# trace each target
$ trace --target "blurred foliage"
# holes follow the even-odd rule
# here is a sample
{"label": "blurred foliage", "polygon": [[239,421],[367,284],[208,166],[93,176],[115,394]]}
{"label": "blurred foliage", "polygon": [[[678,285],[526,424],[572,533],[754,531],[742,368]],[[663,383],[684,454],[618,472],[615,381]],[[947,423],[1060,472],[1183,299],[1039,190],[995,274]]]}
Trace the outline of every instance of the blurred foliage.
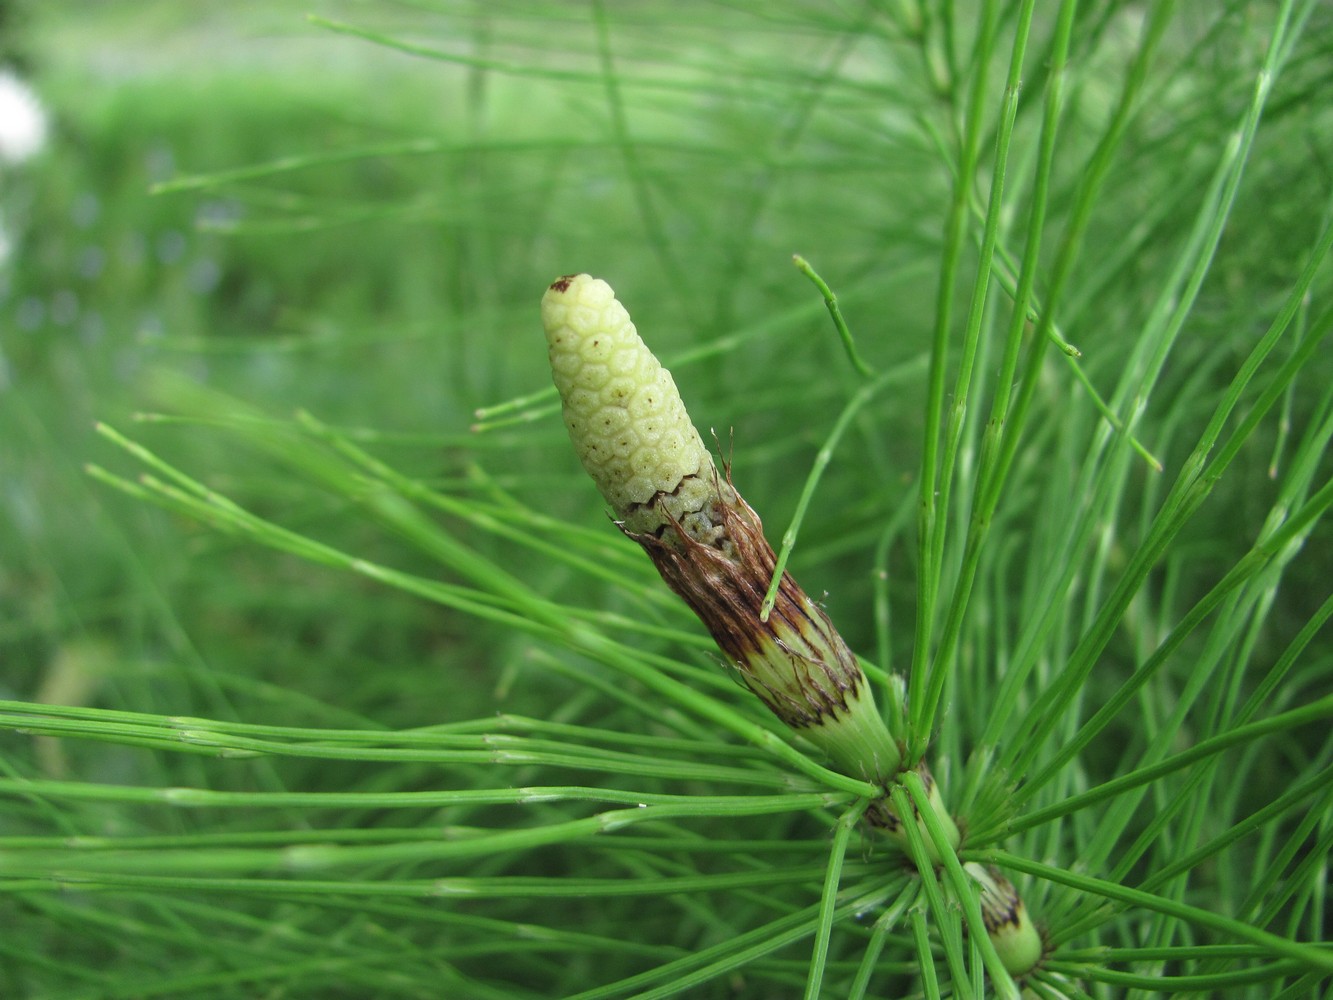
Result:
{"label": "blurred foliage", "polygon": [[[468,660],[472,639],[429,607],[407,607],[372,590],[355,603],[325,571],[229,549],[229,543],[92,487],[81,465],[107,452],[91,433],[95,419],[118,424],[155,403],[155,382],[164,370],[229,391],[285,416],[298,408],[420,433],[464,429],[476,404],[534,384],[542,358],[461,365],[441,327],[462,316],[448,275],[459,275],[459,249],[440,220],[416,221],[402,206],[439,181],[439,162],[366,160],[295,172],[278,184],[213,193],[157,193],[155,186],[174,177],[385,140],[387,125],[370,121],[369,81],[363,74],[296,72],[291,64],[230,65],[225,47],[242,41],[223,36],[221,56],[192,66],[151,64],[156,50],[144,38],[142,71],[110,82],[96,57],[83,64],[71,49],[80,38],[100,53],[99,18],[124,17],[130,6],[109,5],[83,18],[41,22],[37,81],[56,119],[54,142],[42,158],[6,180],[4,207],[16,254],[0,275],[3,466],[0,654],[7,696],[33,696],[72,642],[98,643],[110,703],[179,711],[197,697],[178,688],[210,688],[194,672],[243,675],[266,663],[261,680],[297,681],[302,691],[394,717],[403,685],[378,668],[366,700],[346,698],[347,675],[397,663],[411,676],[432,678],[431,657]],[[246,483],[281,505],[281,477],[263,457],[204,452],[191,457],[226,483]],[[434,106],[433,92],[409,76],[391,88],[395,115]],[[443,466],[443,434],[436,449],[416,449],[417,461]],[[332,507],[302,511],[306,521],[336,515]]]}

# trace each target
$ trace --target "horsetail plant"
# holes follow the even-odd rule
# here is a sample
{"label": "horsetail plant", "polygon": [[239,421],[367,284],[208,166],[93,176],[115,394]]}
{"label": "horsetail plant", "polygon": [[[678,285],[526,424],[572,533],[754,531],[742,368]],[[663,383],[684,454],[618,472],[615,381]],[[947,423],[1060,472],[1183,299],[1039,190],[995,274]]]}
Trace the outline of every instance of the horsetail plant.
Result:
{"label": "horsetail plant", "polygon": [[[826,614],[784,570],[771,615],[760,613],[777,562],[759,517],[717,467],[687,413],[671,375],[644,344],[628,314],[607,282],[579,273],[558,278],[544,294],[541,310],[555,385],[561,397],[565,424],[580,460],[613,511],[617,526],[646,551],[664,580],[700,618],[745,684],[786,726],[824,751],[840,770],[888,789],[904,766],[900,740],[886,725],[862,669]],[[868,820],[903,844],[902,821],[885,796],[867,808]],[[951,849],[959,846],[959,832],[925,766],[921,774]],[[934,841],[925,838],[933,861],[940,861]]]}

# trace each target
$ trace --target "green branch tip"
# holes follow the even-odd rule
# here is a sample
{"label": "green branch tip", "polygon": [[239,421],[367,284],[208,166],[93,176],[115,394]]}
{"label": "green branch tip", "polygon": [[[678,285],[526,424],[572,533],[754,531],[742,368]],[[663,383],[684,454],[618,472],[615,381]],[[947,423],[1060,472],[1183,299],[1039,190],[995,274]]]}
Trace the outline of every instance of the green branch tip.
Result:
{"label": "green branch tip", "polygon": [[842,340],[844,348],[851,363],[857,372],[864,377],[872,377],[876,373],[860,356],[849,328],[842,314],[836,295],[825,281],[813,268],[806,259],[798,254],[793,254],[793,263],[816,287],[825,301],[826,307]]}

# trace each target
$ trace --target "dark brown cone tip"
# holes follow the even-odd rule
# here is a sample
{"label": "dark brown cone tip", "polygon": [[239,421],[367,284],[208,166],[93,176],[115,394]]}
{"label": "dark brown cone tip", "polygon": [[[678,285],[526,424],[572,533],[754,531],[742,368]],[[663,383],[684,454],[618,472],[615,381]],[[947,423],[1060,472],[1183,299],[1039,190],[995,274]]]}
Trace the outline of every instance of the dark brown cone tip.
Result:
{"label": "dark brown cone tip", "polygon": [[[661,536],[624,531],[645,549],[665,582],[689,605],[738,669],[750,689],[786,724],[795,729],[819,725],[848,710],[848,701],[855,698],[864,677],[859,666],[825,614],[806,595],[787,572],[782,574],[775,605],[767,623],[761,620],[760,610],[776,565],[776,556],[763,534],[761,519],[736,493],[734,503],[717,502],[710,515],[724,529],[713,545],[697,540],[663,509],[668,526]],[[755,668],[775,659],[780,661],[767,669]]]}
{"label": "dark brown cone tip", "polygon": [[1018,926],[1022,915],[1023,905],[1014,885],[994,867],[988,867],[988,873],[995,883],[996,893],[981,893],[981,903],[983,922],[988,932],[993,934],[1007,925]]}

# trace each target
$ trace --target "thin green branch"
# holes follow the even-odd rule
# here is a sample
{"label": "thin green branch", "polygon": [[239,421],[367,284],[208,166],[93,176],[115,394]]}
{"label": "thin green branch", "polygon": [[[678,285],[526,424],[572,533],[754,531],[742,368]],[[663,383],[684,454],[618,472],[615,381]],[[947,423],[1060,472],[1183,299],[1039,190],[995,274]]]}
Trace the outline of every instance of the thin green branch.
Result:
{"label": "thin green branch", "polygon": [[989,839],[1008,836],[1070,815],[1129,790],[1152,784],[1169,774],[1203,760],[1209,759],[1234,747],[1246,744],[1277,732],[1282,732],[1316,721],[1333,717],[1333,694],[1322,699],[1267,719],[1241,726],[1201,741],[1188,749],[1152,765],[1137,769],[1043,808],[1008,821],[1001,830],[990,833],[977,831],[978,839],[983,843]]}
{"label": "thin green branch", "polygon": [[873,377],[874,371],[861,357],[849,328],[843,316],[836,295],[824,280],[802,256],[793,254],[793,264],[816,286],[822,297],[830,316],[841,339],[850,363],[859,374],[867,378]]}
{"label": "thin green branch", "polygon": [[945,224],[928,382],[922,456],[918,519],[918,599],[912,666],[909,676],[909,699],[913,727],[910,760],[919,757],[929,740],[929,713],[926,709],[928,681],[934,682],[933,636],[943,557],[945,526],[941,518],[938,485],[941,476],[940,453],[944,424],[944,398],[954,302],[965,242],[970,194],[977,170],[985,100],[989,83],[987,69],[995,42],[1000,8],[997,3],[982,6],[982,15],[972,56],[971,82],[948,216]]}
{"label": "thin green branch", "polygon": [[1268,953],[1290,958],[1311,969],[1333,974],[1333,953],[1316,944],[1295,941],[1213,911],[1091,876],[1037,862],[1000,850],[983,851],[984,858],[989,862],[1100,897],[1126,907],[1136,907],[1164,914],[1193,926],[1206,929],[1224,937],[1249,942],[1262,948]]}
{"label": "thin green branch", "polygon": [[804,995],[805,1000],[818,1000],[822,990],[824,973],[837,904],[838,893],[842,875],[843,863],[852,832],[869,804],[868,798],[856,802],[840,818],[835,828],[834,838],[830,848],[828,862],[820,904],[816,938]]}
{"label": "thin green branch", "polygon": [[[931,851],[917,822],[908,821],[901,823],[907,842],[907,852],[920,874],[923,893],[940,935],[945,959],[957,996],[971,999],[975,994],[963,957],[963,945],[956,910],[946,899],[936,875]],[[914,817],[914,807],[906,789],[900,784],[890,788],[889,796],[898,817]],[[932,841],[939,855],[953,855],[953,850],[943,829],[927,827],[932,831]],[[935,964],[928,952],[921,956],[922,965]],[[934,807],[927,802],[926,812],[934,813]]]}
{"label": "thin green branch", "polygon": [[790,524],[784,533],[769,586],[760,609],[761,620],[767,621],[774,605],[782,577],[820,480],[845,432],[857,415],[880,391],[897,382],[906,380],[918,371],[919,365],[915,360],[885,371],[858,389],[843,409],[817,455],[805,482]]}

